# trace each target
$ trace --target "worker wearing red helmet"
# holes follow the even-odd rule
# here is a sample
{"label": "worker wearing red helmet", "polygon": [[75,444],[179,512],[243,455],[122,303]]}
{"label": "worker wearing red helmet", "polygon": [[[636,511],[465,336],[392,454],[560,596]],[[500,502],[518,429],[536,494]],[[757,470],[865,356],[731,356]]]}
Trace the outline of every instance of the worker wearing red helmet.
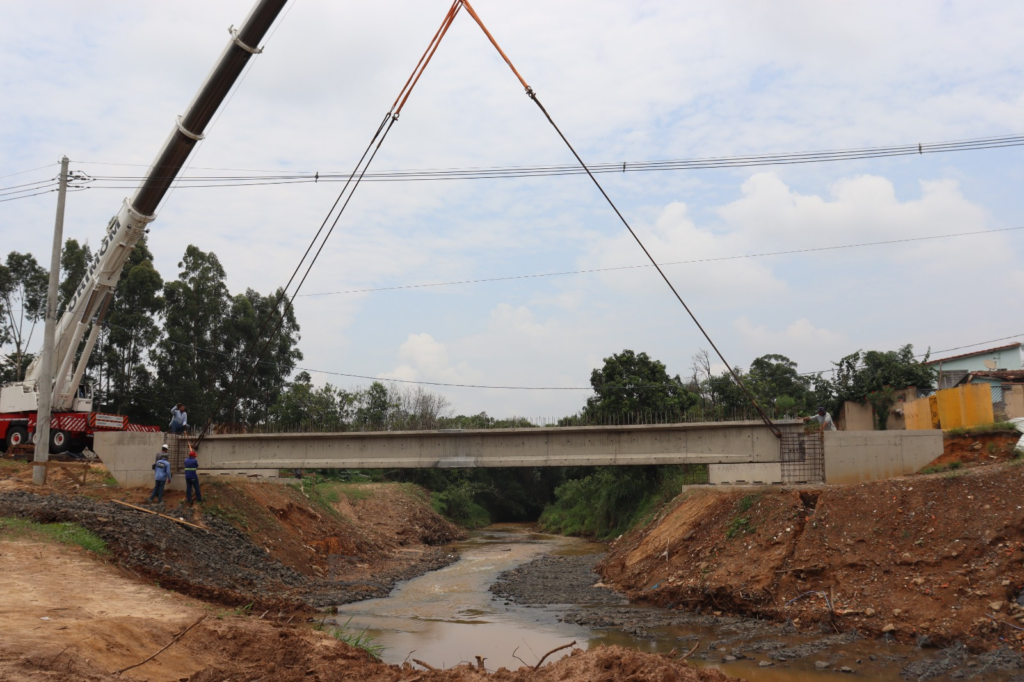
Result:
{"label": "worker wearing red helmet", "polygon": [[188,505],[192,505],[193,491],[194,490],[196,502],[202,503],[202,499],[199,485],[197,456],[195,450],[190,450],[188,457],[184,461],[184,467],[186,486],[186,497]]}

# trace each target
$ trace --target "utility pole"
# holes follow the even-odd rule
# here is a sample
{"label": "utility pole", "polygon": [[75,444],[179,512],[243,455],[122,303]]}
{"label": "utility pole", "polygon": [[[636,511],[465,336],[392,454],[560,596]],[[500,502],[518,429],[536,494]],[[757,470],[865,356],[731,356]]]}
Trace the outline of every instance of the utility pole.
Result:
{"label": "utility pole", "polygon": [[47,468],[44,463],[48,462],[50,434],[51,410],[53,402],[53,364],[57,311],[57,294],[59,283],[61,254],[63,242],[63,230],[69,159],[64,155],[61,160],[60,182],[54,232],[46,305],[40,376],[36,387],[38,398],[37,415],[35,435],[34,462],[43,466],[33,466],[33,484],[45,485],[47,476]]}

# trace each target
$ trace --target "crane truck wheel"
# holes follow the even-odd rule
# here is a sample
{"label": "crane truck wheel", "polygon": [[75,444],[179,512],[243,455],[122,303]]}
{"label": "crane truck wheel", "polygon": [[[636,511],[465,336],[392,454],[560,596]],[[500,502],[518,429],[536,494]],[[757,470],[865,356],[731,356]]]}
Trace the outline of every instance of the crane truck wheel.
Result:
{"label": "crane truck wheel", "polygon": [[57,430],[52,430],[49,439],[50,440],[49,449],[50,454],[59,454],[67,451],[68,449],[70,438],[68,432]]}
{"label": "crane truck wheel", "polygon": [[10,451],[13,447],[24,444],[28,442],[28,433],[26,427],[16,426],[8,429],[5,441],[6,451]]}

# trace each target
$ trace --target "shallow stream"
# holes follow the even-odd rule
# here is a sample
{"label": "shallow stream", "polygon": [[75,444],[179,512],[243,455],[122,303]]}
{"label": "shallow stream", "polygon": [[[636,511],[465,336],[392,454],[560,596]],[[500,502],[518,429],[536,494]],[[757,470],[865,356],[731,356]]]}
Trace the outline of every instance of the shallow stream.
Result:
{"label": "shallow stream", "polygon": [[[650,652],[686,652],[700,642],[690,661],[756,682],[819,680],[844,668],[874,680],[896,681],[907,666],[919,661],[910,671],[913,679],[925,679],[940,671],[927,661],[940,661],[942,652],[860,639],[843,641],[790,633],[776,625],[735,618],[710,619],[699,624],[641,627],[645,612],[659,618],[664,611],[628,605],[579,606],[573,605],[523,606],[495,597],[487,590],[500,573],[545,555],[574,556],[601,553],[605,547],[573,538],[536,533],[529,525],[500,524],[475,532],[458,546],[461,557],[456,563],[401,584],[389,597],[339,606],[334,622],[356,632],[365,629],[384,650],[382,658],[391,664],[419,658],[435,667],[451,667],[484,656],[488,670],[535,664],[546,652],[574,640],[583,648],[616,644]],[[587,614],[589,608],[605,615],[625,614],[626,623],[615,627],[593,627],[560,620],[568,611]],[[964,679],[1010,680],[1009,672],[994,670],[983,661],[961,661],[972,667],[962,667],[957,677]],[[793,660],[778,660],[782,650],[795,654]],[[568,649],[548,657],[548,662],[568,654]]]}

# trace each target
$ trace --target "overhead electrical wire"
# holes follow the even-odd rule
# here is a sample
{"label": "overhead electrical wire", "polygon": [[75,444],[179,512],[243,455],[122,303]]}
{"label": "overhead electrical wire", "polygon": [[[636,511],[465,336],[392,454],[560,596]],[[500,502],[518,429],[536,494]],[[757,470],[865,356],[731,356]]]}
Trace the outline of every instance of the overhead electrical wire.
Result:
{"label": "overhead electrical wire", "polygon": [[9,173],[4,175],[0,175],[0,179],[28,173],[54,166],[59,166],[61,162],[51,162],[53,163],[46,164],[30,169]]}
{"label": "overhead electrical wire", "polygon": [[[815,163],[906,156],[1024,146],[1024,134],[931,143],[921,143],[846,149],[634,162],[606,162],[588,165],[584,168],[578,165],[554,165],[388,170],[368,172],[362,177],[364,182],[392,182],[470,180],[565,176],[572,175],[646,172],[682,170],[693,170]],[[279,170],[262,170],[205,168],[196,170],[222,170],[226,172],[245,172],[251,175],[204,175],[179,177],[181,187],[205,188],[228,186],[256,186],[349,181],[352,177],[351,173],[307,171],[289,173]],[[115,183],[138,180],[142,176],[126,175],[89,175],[92,186],[98,188],[127,188],[135,185],[120,185]],[[135,165],[104,162],[75,161],[85,165]]]}
{"label": "overhead electrical wire", "polygon": [[[431,41],[389,110],[374,133],[356,166],[338,195],[285,286],[281,290],[269,313],[265,318],[253,342],[242,355],[255,358],[249,371],[240,383],[233,380],[230,389],[232,405],[237,403],[240,395],[251,382],[260,363],[273,342],[274,337],[285,321],[287,311],[291,306],[330,237],[393,126],[399,119],[402,110],[412,91],[431,60],[452,22],[462,7],[462,0],[454,0]],[[214,417],[219,411],[224,401],[221,397],[196,441],[196,448],[209,431]],[[256,345],[275,316],[279,319],[260,350],[256,351]],[[292,291],[288,291],[305,265],[305,270]],[[279,309],[287,297],[287,307],[279,313]],[[324,229],[329,221],[331,225],[324,234]],[[315,246],[317,251],[309,256]]]}
{"label": "overhead electrical wire", "polygon": [[[808,248],[687,260],[660,262],[660,266],[670,266],[797,254],[917,242],[949,238],[984,235],[1023,230],[1024,226],[969,232],[906,238],[901,239]],[[336,291],[302,294],[298,297],[317,297],[334,295],[366,293],[436,287],[551,277],[621,271],[654,267],[649,264],[643,264],[532,274],[438,282]]]}
{"label": "overhead electrical wire", "polygon": [[759,404],[740,377],[734,370],[660,266],[595,176],[590,170],[541,102],[536,93],[520,74],[496,41],[468,0],[456,0],[462,3],[524,88],[526,95],[534,102],[586,174],[656,270],[661,278],[715,352],[746,397],[759,414],[765,424],[778,438],[782,439],[782,433]]}
{"label": "overhead electrical wire", "polygon": [[[495,390],[536,391],[593,391],[593,386],[520,386],[476,384],[387,378],[306,367],[294,366],[294,370],[326,375],[375,381],[441,387]],[[913,355],[915,358],[965,349],[996,342],[1024,337],[1024,332],[1012,335],[973,343],[950,348]],[[220,350],[165,339],[166,343],[199,352],[231,358],[232,354]],[[621,390],[648,389],[671,387],[678,387],[679,383],[639,384],[621,387]],[[833,369],[799,373],[798,376],[813,376],[835,371],[834,367]],[[280,363],[261,359],[258,364],[267,367],[278,367]],[[131,331],[129,328],[114,324],[105,319],[104,326]]]}

